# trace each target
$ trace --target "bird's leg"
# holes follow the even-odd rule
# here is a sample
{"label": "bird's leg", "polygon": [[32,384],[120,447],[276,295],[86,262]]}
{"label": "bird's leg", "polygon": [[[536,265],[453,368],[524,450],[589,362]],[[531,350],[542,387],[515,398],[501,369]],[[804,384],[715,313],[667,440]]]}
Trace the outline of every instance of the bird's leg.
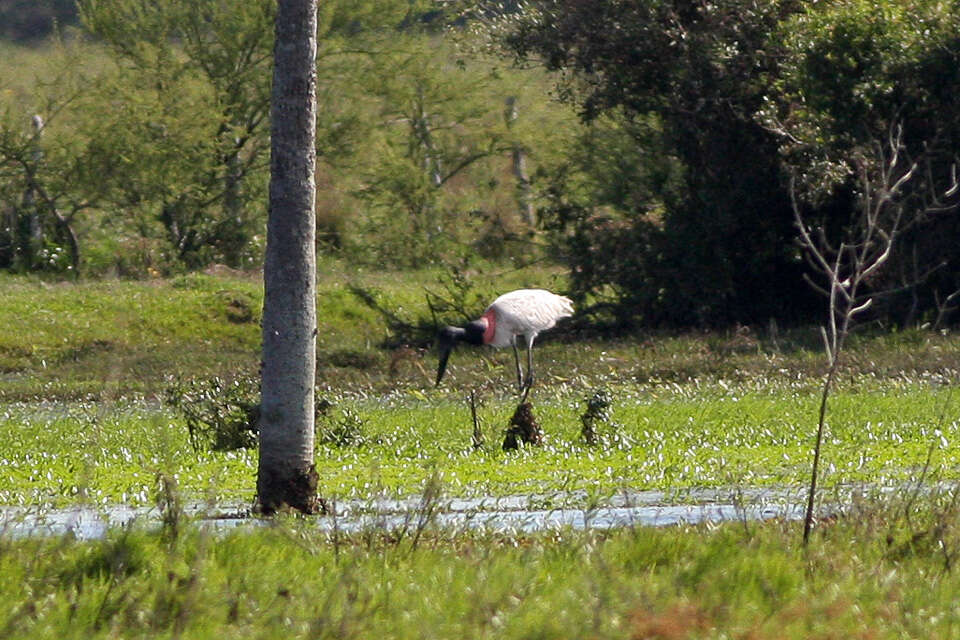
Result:
{"label": "bird's leg", "polygon": [[523,390],[520,400],[520,404],[522,404],[526,403],[528,395],[530,391],[530,386],[526,386]]}
{"label": "bird's leg", "polygon": [[534,337],[530,336],[527,340],[527,374],[525,382],[526,389],[528,389],[532,386],[534,379],[533,359],[532,352]]}
{"label": "bird's leg", "polygon": [[521,397],[520,400],[520,404],[526,403],[529,393],[533,383],[532,356],[529,342],[528,341],[527,357],[528,365],[527,376],[520,386]]}
{"label": "bird's leg", "polygon": [[513,352],[514,350],[517,375],[518,387],[518,391],[522,391],[523,387],[523,379],[520,362],[520,358],[518,348],[516,342],[516,335],[512,340]]}

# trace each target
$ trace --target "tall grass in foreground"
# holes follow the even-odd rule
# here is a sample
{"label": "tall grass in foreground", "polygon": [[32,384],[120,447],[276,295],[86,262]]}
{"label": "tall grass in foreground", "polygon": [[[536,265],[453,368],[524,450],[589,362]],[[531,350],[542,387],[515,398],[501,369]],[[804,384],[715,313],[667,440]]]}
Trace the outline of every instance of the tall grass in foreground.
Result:
{"label": "tall grass in foreground", "polygon": [[111,532],[105,540],[82,542],[65,539],[0,540],[0,636],[7,638],[129,637],[444,638],[948,638],[960,635],[960,608],[955,604],[960,578],[954,567],[960,545],[952,496],[927,496],[911,503],[898,497],[860,504],[814,531],[816,543],[803,554],[798,547],[799,531],[793,522],[735,523],[720,526],[649,528],[602,533],[559,530],[536,535],[451,532],[429,528],[416,538],[374,530],[349,537],[318,533],[307,521],[282,519],[267,529],[215,536],[193,528],[167,525],[155,534],[129,528]]}

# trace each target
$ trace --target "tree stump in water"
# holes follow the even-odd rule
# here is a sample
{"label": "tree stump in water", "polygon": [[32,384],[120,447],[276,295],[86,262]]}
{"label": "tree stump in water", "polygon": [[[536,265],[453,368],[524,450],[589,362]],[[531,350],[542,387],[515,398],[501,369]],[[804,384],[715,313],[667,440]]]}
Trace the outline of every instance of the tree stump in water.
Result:
{"label": "tree stump in water", "polygon": [[531,403],[524,402],[517,406],[506,432],[502,448],[506,450],[515,450],[522,444],[541,445],[543,440],[543,432],[534,417]]}

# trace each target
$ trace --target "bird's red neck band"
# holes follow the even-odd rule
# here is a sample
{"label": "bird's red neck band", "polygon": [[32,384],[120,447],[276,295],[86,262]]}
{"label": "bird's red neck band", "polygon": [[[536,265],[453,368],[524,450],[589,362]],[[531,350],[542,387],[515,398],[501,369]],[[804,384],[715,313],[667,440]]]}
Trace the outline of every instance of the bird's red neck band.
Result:
{"label": "bird's red neck band", "polygon": [[483,344],[489,344],[493,341],[496,329],[496,313],[492,309],[483,314],[482,319],[486,325],[483,336]]}

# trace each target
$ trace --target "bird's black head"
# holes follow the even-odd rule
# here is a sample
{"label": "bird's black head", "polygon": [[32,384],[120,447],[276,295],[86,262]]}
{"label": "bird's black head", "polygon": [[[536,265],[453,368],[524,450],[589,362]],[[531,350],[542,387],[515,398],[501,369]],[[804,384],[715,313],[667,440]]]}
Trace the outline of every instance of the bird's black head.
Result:
{"label": "bird's black head", "polygon": [[483,339],[487,326],[486,322],[482,320],[471,321],[461,329],[464,333],[460,340],[469,344],[476,345],[478,346],[483,344]]}
{"label": "bird's black head", "polygon": [[438,346],[442,349],[446,346],[454,346],[458,341],[462,340],[465,333],[465,330],[459,327],[451,326],[446,326],[438,332],[437,340]]}
{"label": "bird's black head", "polygon": [[440,330],[437,340],[439,352],[439,359],[436,386],[442,380],[450,354],[457,343],[462,342],[475,345],[482,345],[486,324],[481,321],[473,321],[462,327],[447,326]]}
{"label": "bird's black head", "polygon": [[439,385],[444,375],[449,357],[456,343],[461,340],[466,333],[464,329],[458,327],[448,326],[442,329],[438,334],[437,341],[439,353],[439,359],[437,375],[435,384]]}

